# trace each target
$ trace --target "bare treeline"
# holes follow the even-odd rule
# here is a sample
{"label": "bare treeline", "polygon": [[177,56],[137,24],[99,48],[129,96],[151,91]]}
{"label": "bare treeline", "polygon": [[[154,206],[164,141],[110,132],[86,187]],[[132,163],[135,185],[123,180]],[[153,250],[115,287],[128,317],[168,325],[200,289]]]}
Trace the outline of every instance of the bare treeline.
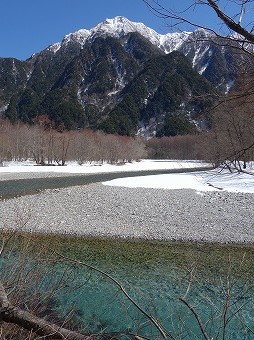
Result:
{"label": "bare treeline", "polygon": [[206,160],[211,158],[208,154],[207,144],[211,134],[206,134],[177,136],[171,137],[153,138],[147,141],[147,148],[148,158],[161,159],[171,159],[194,160]]}
{"label": "bare treeline", "polygon": [[249,108],[234,107],[232,102],[232,107],[221,105],[219,109],[216,109],[212,117],[213,121],[213,130],[197,135],[188,135],[171,137],[153,138],[146,142],[148,158],[157,159],[170,159],[193,160],[203,160],[212,163],[215,167],[224,166],[231,170],[234,169],[241,171],[245,169],[248,162],[253,162],[254,158],[254,115],[252,114],[251,105]]}
{"label": "bare treeline", "polygon": [[98,131],[96,132],[87,129],[78,131],[65,131],[59,132],[53,129],[45,129],[45,126],[35,125],[28,125],[21,123],[13,124],[6,120],[0,120],[0,163],[7,161],[19,161],[32,160],[41,165],[49,165],[51,164],[64,165],[69,161],[75,161],[81,165],[87,162],[91,162],[102,163],[107,162],[112,164],[129,162],[143,158],[158,159],[210,159],[207,154],[207,148],[203,145],[207,143],[207,135],[190,135],[170,137],[154,138],[146,140],[139,138],[107,134]]}
{"label": "bare treeline", "polygon": [[43,165],[57,164],[58,165],[65,165],[67,161],[76,161],[80,164],[87,162],[107,162],[112,163],[130,162],[134,160],[138,160],[146,155],[144,142],[139,138],[133,138],[124,136],[112,135],[108,135],[101,132],[94,132],[90,130],[70,131],[65,131],[59,132],[53,129],[47,129],[43,126],[33,125],[32,126],[19,123],[13,125],[8,120],[0,120],[0,164],[4,161],[22,161],[32,159],[38,164]]}

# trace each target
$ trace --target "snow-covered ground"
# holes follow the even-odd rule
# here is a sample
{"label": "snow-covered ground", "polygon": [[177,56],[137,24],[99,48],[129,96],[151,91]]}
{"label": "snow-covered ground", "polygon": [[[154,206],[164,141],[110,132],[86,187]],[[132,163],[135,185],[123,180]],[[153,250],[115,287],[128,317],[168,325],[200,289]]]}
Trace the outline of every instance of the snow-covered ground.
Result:
{"label": "snow-covered ground", "polygon": [[35,166],[35,163],[32,161],[18,162],[4,162],[2,167],[0,167],[0,177],[2,173],[28,173],[26,172],[35,173],[59,173],[80,174],[101,173],[110,172],[133,171],[156,170],[188,168],[211,166],[211,165],[203,162],[195,161],[171,160],[140,160],[142,161],[129,163],[112,165],[107,163],[102,164],[96,163],[88,163],[81,165],[79,165],[75,162],[68,163],[66,166]]}
{"label": "snow-covered ground", "polygon": [[127,187],[157,188],[164,189],[193,189],[199,192],[208,191],[220,191],[222,190],[230,192],[243,192],[254,193],[254,175],[251,175],[237,172],[231,173],[227,170],[220,172],[217,170],[208,170],[210,171],[192,173],[170,174],[138,177],[117,179],[102,183],[108,185]]}
{"label": "snow-covered ground", "polygon": [[[254,175],[235,172],[231,173],[227,170],[220,171],[217,169],[192,173],[170,174],[148,176],[130,177],[104,182],[103,184],[112,186],[131,187],[155,188],[166,189],[193,189],[199,192],[208,191],[214,191],[245,192],[254,193]],[[83,174],[100,173],[126,171],[160,170],[168,169],[191,168],[210,165],[205,163],[194,161],[151,160],[141,160],[143,161],[117,165],[105,164],[101,165],[95,164],[85,164],[81,166],[75,163],[71,163],[65,166],[37,166],[32,162],[16,162],[4,163],[4,166],[0,167],[0,179],[17,178],[23,178],[26,173],[26,178],[40,175],[52,174],[50,175]]]}

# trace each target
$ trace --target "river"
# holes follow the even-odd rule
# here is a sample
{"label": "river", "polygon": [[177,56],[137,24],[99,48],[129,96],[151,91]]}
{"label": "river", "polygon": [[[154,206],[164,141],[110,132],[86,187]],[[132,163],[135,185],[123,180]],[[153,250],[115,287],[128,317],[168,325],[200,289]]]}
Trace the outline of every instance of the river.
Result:
{"label": "river", "polygon": [[[150,339],[160,339],[158,331],[147,318],[127,299],[119,288],[108,276],[85,266],[88,265],[97,268],[118,281],[129,295],[144,311],[158,320],[166,331],[177,339],[201,339],[202,337],[197,321],[191,312],[178,298],[185,296],[186,301],[193,306],[204,324],[210,337],[221,339],[224,331],[223,322],[227,319],[225,335],[225,339],[253,339],[254,315],[253,311],[254,293],[253,279],[254,269],[254,248],[239,246],[136,241],[104,240],[71,237],[38,235],[33,237],[29,236],[21,240],[19,247],[11,246],[14,261],[10,261],[10,252],[6,253],[5,264],[2,268],[2,280],[7,280],[17,274],[22,294],[25,294],[27,303],[35,303],[40,295],[38,306],[47,306],[45,315],[59,315],[64,318],[71,313],[73,322],[87,332],[98,333],[102,331],[112,334],[116,332],[123,334],[130,332],[144,336]],[[129,339],[128,335],[123,337],[118,335],[116,339]],[[79,262],[69,261],[67,257]],[[63,254],[65,258],[61,257],[57,254]]]}
{"label": "river", "polygon": [[[32,298],[39,293],[50,296],[48,310],[64,317],[73,311],[73,322],[85,328],[85,332],[127,333],[136,333],[151,339],[159,339],[159,333],[149,320],[129,301],[110,278],[85,265],[93,266],[106,273],[119,282],[129,295],[137,302],[141,309],[158,320],[168,333],[179,339],[201,339],[202,335],[196,319],[190,309],[178,299],[182,296],[195,309],[202,321],[210,337],[230,339],[254,339],[254,314],[253,310],[254,294],[253,276],[254,272],[254,248],[250,246],[176,243],[169,242],[127,241],[116,239],[102,239],[39,235],[28,235],[29,246],[22,241],[22,247],[11,248],[12,257],[7,253],[2,270],[2,276],[7,280],[17,272],[20,280],[23,279],[26,284],[26,291]],[[95,181],[103,181],[123,176],[123,173],[86,176],[71,176],[60,178],[35,179],[1,182],[1,195],[9,197],[17,195],[32,193],[45,188],[79,185]],[[75,264],[66,259],[68,258],[83,262]],[[136,176],[138,173],[124,173],[124,176]],[[118,334],[117,338],[122,339],[129,338]],[[64,260],[54,252],[65,255]],[[10,194],[4,187],[13,188]],[[155,173],[165,173],[163,170]],[[20,266],[23,272],[20,276]],[[10,258],[14,259],[10,265]],[[156,174],[150,172],[145,174]]]}
{"label": "river", "polygon": [[0,198],[5,199],[12,198],[18,196],[29,195],[38,193],[38,191],[46,189],[64,188],[65,187],[84,185],[99,182],[108,181],[119,178],[127,177],[144,176],[164,174],[179,173],[199,171],[206,171],[213,168],[205,167],[199,167],[195,168],[184,168],[164,170],[128,171],[106,173],[90,174],[85,174],[69,175],[61,176],[61,174],[57,174],[52,177],[15,179],[9,180],[3,180],[2,182],[0,177]]}

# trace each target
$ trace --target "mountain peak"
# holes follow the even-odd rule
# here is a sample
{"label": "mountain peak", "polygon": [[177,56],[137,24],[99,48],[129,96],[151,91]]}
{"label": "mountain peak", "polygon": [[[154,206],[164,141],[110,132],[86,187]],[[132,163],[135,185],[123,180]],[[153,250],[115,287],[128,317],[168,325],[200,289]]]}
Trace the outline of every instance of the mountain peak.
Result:
{"label": "mountain peak", "polygon": [[131,23],[131,21],[125,17],[121,16],[116,16],[116,17],[109,19],[111,18],[108,18],[102,23],[111,25],[113,24],[115,25],[118,24],[122,24]]}
{"label": "mountain peak", "polygon": [[130,21],[130,20],[122,16],[117,16],[111,19],[107,19],[103,22],[92,28],[90,32],[92,37],[103,36],[110,36],[119,37],[127,34],[133,32],[138,32],[146,38],[150,40],[154,43],[156,42],[158,44],[159,39],[159,35],[157,32],[143,24],[144,23]]}
{"label": "mountain peak", "polygon": [[152,43],[154,45],[158,47],[166,53],[170,53],[174,50],[179,49],[181,45],[193,35],[198,35],[211,34],[204,30],[199,30],[192,32],[168,33],[163,35],[158,33],[144,24],[140,22],[134,22],[122,16],[116,16],[116,17],[109,19],[108,18],[103,21],[89,30],[85,29],[81,29],[73,33],[67,34],[64,38],[61,43],[57,43],[49,46],[48,50],[52,51],[55,53],[64,45],[71,43],[79,43],[82,49],[84,45],[87,41],[92,41],[98,37],[105,37],[109,36],[118,38],[133,32],[137,32]]}
{"label": "mountain peak", "polygon": [[105,20],[89,30],[85,29],[81,29],[73,33],[67,34],[64,38],[61,43],[56,43],[48,47],[48,50],[52,51],[55,53],[57,52],[62,44],[65,45],[72,42],[78,43],[82,46],[89,40],[93,40],[97,37],[104,37],[108,36],[117,37],[117,38],[132,32],[137,32],[139,33],[154,44],[158,46],[160,45],[160,34],[148,27],[142,23],[138,22],[133,22],[125,17],[121,16],[117,16],[110,19]]}

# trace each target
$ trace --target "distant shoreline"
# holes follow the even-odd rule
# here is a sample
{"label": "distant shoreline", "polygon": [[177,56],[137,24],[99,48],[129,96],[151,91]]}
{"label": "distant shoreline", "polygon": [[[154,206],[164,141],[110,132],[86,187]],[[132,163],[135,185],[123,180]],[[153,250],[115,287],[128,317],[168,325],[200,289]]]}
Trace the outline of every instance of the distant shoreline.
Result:
{"label": "distant shoreline", "polygon": [[[127,237],[123,238],[120,236],[115,237],[115,236],[110,237],[104,236],[105,237],[100,236],[72,234],[63,233],[59,232],[54,233],[46,232],[38,232],[35,230],[31,231],[23,231],[17,232],[17,235],[23,236],[27,236],[37,238],[42,238],[67,239],[76,240],[92,241],[96,242],[99,241],[112,242],[136,244],[141,243],[147,243],[153,245],[159,245],[181,246],[181,245],[193,247],[207,247],[230,248],[239,248],[243,249],[245,248],[254,250],[254,242],[234,243],[236,242],[221,242],[195,241],[191,241],[184,239],[180,240],[171,240],[173,239],[163,240],[154,239],[138,238],[139,237],[133,238]],[[10,230],[0,230],[0,232],[7,234],[14,230]]]}

